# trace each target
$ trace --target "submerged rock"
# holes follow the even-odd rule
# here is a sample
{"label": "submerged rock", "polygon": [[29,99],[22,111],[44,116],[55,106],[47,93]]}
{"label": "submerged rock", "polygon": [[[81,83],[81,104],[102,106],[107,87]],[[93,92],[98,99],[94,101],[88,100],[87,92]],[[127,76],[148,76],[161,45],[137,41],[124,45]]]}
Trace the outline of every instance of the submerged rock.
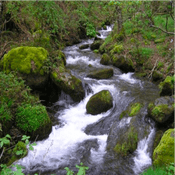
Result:
{"label": "submerged rock", "polygon": [[148,111],[148,116],[152,118],[154,120],[159,124],[170,123],[173,121],[174,117],[174,101],[173,97],[168,97],[168,96],[166,97],[161,97],[155,100],[154,102],[150,103],[149,102]]}
{"label": "submerged rock", "polygon": [[83,49],[87,49],[89,46],[89,44],[86,44],[82,45],[78,48],[82,50]]}
{"label": "submerged rock", "polygon": [[109,69],[103,69],[95,71],[87,75],[87,77],[98,79],[107,79],[112,77],[113,75],[113,69],[111,68]]}
{"label": "submerged rock", "polygon": [[99,113],[105,112],[111,108],[113,107],[113,99],[109,91],[107,90],[103,90],[96,94],[91,97],[86,106],[86,109],[87,113],[94,115],[101,114]]}
{"label": "submerged rock", "polygon": [[170,129],[166,131],[161,139],[160,143],[158,145],[155,149],[153,153],[153,165],[156,166],[162,166],[167,165],[174,162],[174,145],[175,133],[175,129]]}
{"label": "submerged rock", "polygon": [[126,58],[123,56],[118,56],[114,55],[112,61],[114,66],[120,68],[123,72],[127,73],[128,72],[134,72],[134,68],[132,60],[128,58]]}
{"label": "submerged rock", "polygon": [[26,82],[26,84],[32,88],[41,88],[46,85],[46,84],[48,80],[48,74],[45,70],[45,62],[48,56],[48,53],[44,48],[40,47],[30,47],[26,46],[24,47],[18,47],[11,50],[6,54],[5,54],[3,59],[2,62],[3,66],[3,70],[7,73],[9,73],[11,71],[17,71],[20,75]]}
{"label": "submerged rock", "polygon": [[51,74],[51,78],[54,83],[62,90],[67,94],[69,94],[74,101],[78,102],[82,100],[84,98],[85,94],[81,80],[72,75],[71,74],[70,72],[65,69],[63,65],[62,65],[57,68],[54,69]]}

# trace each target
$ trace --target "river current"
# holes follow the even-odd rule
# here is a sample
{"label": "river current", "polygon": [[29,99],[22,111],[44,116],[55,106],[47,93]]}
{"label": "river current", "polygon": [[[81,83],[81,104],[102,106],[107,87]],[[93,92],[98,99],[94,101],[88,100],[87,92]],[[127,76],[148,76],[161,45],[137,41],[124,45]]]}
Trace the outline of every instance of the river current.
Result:
{"label": "river current", "polygon": [[[63,91],[59,99],[51,108],[57,109],[55,117],[59,124],[52,126],[52,131],[47,139],[41,141],[37,141],[37,146],[34,147],[34,151],[30,151],[26,157],[18,161],[17,163],[25,167],[24,174],[46,174],[65,175],[66,173],[65,167],[68,167],[75,172],[79,171],[74,166],[82,161],[84,165],[90,167],[86,174],[89,175],[99,175],[103,174],[110,175],[131,175],[129,174],[137,175],[143,171],[144,169],[152,164],[151,156],[152,152],[151,148],[153,143],[155,132],[154,121],[145,122],[145,118],[147,111],[143,108],[143,117],[138,126],[142,133],[142,129],[147,127],[149,131],[147,137],[140,136],[136,151],[126,159],[116,159],[107,149],[107,145],[113,135],[109,136],[111,127],[117,124],[118,128],[116,132],[118,131],[117,136],[120,137],[120,129],[129,126],[132,117],[130,117],[119,120],[119,114],[123,111],[133,102],[141,102],[146,104],[158,97],[158,87],[148,81],[139,79],[135,77],[134,73],[124,73],[118,68],[111,66],[105,66],[100,64],[100,55],[95,53],[88,48],[80,51],[79,46],[86,44],[92,44],[94,39],[87,39],[89,40],[84,40],[80,43],[72,46],[67,47],[62,51],[66,54],[67,69],[71,70],[71,73],[82,80],[86,94],[84,99],[78,103],[73,102],[69,95],[66,95]],[[96,115],[91,115],[86,113],[86,105],[91,96],[102,90],[109,90],[113,97],[113,108],[104,113]],[[94,70],[113,67],[114,73],[113,77],[109,79],[99,80],[88,78],[87,74]],[[100,30],[100,38],[104,39],[112,29],[112,27],[108,25],[107,30]]]}

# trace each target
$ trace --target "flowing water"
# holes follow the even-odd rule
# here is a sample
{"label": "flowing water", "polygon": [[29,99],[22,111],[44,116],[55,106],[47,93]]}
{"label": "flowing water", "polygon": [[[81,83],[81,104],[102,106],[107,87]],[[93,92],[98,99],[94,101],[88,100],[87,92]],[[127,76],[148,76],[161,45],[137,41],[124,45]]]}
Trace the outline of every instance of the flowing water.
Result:
{"label": "flowing water", "polygon": [[[80,45],[93,43],[93,39],[83,40],[82,43],[65,48],[64,50],[67,60],[67,69],[71,70],[71,73],[82,80],[86,93],[85,98],[79,103],[74,103],[69,96],[62,92],[59,100],[52,106],[58,110],[54,117],[59,121],[59,124],[52,127],[52,131],[48,138],[42,141],[37,141],[37,146],[34,147],[34,151],[30,151],[26,157],[18,161],[17,163],[25,167],[24,174],[33,174],[37,172],[41,174],[48,174],[65,175],[66,173],[65,167],[68,167],[74,171],[78,172],[74,165],[82,163],[90,168],[86,171],[88,175],[114,174],[119,175],[139,174],[141,172],[147,167],[151,165],[151,144],[152,146],[155,130],[153,121],[146,121],[146,108],[142,109],[143,117],[139,122],[140,134],[143,128],[148,128],[149,132],[146,137],[141,134],[136,151],[126,159],[117,159],[111,152],[106,149],[110,139],[114,140],[111,129],[117,126],[116,132],[114,137],[120,137],[120,130],[129,126],[131,121],[131,117],[127,118],[123,118],[120,122],[119,117],[120,113],[127,108],[131,102],[139,101],[146,104],[158,97],[158,88],[150,82],[140,80],[134,77],[134,73],[123,74],[120,69],[110,66],[104,66],[100,64],[100,55],[93,53],[90,48],[82,50],[78,49]],[[104,113],[96,115],[91,115],[86,113],[86,105],[91,96],[102,90],[109,90],[113,98],[113,108]],[[107,67],[112,67],[114,70],[114,75],[111,79],[99,80],[87,78],[87,74],[92,71]],[[104,39],[112,29],[109,25],[107,30],[100,30],[101,35],[100,38]]]}

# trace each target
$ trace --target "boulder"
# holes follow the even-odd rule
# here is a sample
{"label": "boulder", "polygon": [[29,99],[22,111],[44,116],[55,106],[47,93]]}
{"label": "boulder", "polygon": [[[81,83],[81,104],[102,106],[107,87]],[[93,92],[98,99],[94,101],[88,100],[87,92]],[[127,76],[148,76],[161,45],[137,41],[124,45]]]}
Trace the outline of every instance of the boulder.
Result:
{"label": "boulder", "polygon": [[91,50],[95,50],[100,48],[100,47],[103,42],[103,40],[97,40],[93,42],[90,46]]}
{"label": "boulder", "polygon": [[89,46],[89,44],[86,44],[82,45],[78,48],[82,50],[83,49],[87,49]]}
{"label": "boulder", "polygon": [[156,166],[165,166],[169,164],[174,162],[174,145],[175,133],[175,129],[170,129],[168,130],[164,133],[162,138],[161,139],[160,143],[158,145],[154,150],[153,155],[153,165]]}
{"label": "boulder", "polygon": [[86,106],[86,109],[87,113],[94,115],[101,114],[99,113],[106,112],[108,110],[113,107],[113,99],[109,91],[107,90],[103,90],[99,92],[91,97]]}
{"label": "boulder", "polygon": [[102,56],[101,61],[100,59],[100,63],[104,65],[108,65],[111,64],[111,60],[108,54],[106,53],[105,52]]}
{"label": "boulder", "polygon": [[57,68],[53,69],[51,73],[51,77],[52,81],[56,84],[58,88],[62,90],[67,94],[69,94],[74,101],[78,102],[82,100],[84,98],[85,94],[81,80],[72,75],[71,74],[68,70],[65,69],[64,65],[61,65]]}
{"label": "boulder", "polygon": [[160,96],[166,96],[167,95],[168,96],[173,94],[174,90],[174,76],[170,77],[172,76],[167,76],[165,80],[159,84],[160,92]]}
{"label": "boulder", "polygon": [[111,68],[109,69],[105,68],[107,69],[103,69],[95,71],[87,75],[87,77],[98,79],[107,79],[112,77],[113,75],[113,69]]}
{"label": "boulder", "polygon": [[44,48],[40,47],[30,47],[26,46],[24,47],[18,47],[11,50],[6,54],[4,56],[2,62],[3,66],[3,70],[7,73],[9,73],[11,71],[17,71],[20,76],[26,81],[26,84],[32,88],[41,88],[45,86],[48,80],[48,74],[45,70],[45,62],[48,56],[48,53]]}
{"label": "boulder", "polygon": [[45,106],[41,105],[36,105],[26,104],[17,108],[16,117],[15,119],[16,127],[22,131],[24,133],[25,133],[30,136],[32,140],[36,139],[36,137],[38,137],[37,139],[43,139],[47,137],[50,133],[52,129],[52,124],[50,119],[47,113]]}
{"label": "boulder", "polygon": [[174,101],[173,97],[165,96],[167,97],[161,97],[157,99],[153,102],[149,103],[148,108],[148,116],[152,118],[154,120],[159,124],[171,123],[173,121],[174,117]]}
{"label": "boulder", "polygon": [[122,71],[126,73],[129,72],[134,72],[134,68],[132,60],[123,56],[120,56],[114,55],[112,61],[114,66],[121,69]]}

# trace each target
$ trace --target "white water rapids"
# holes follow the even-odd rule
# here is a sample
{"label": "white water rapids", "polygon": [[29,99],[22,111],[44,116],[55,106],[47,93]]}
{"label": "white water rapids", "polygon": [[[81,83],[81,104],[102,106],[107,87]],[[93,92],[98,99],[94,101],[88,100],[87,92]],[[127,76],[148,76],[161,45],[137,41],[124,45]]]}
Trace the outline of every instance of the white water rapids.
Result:
{"label": "white water rapids", "polygon": [[[62,125],[61,126],[57,125],[52,127],[52,131],[47,139],[42,141],[37,141],[37,146],[34,147],[34,151],[29,151],[27,156],[17,162],[17,164],[24,166],[26,172],[33,172],[40,171],[42,172],[50,170],[56,170],[65,165],[72,160],[77,159],[75,153],[78,148],[78,145],[84,141],[93,139],[97,139],[98,145],[99,145],[98,149],[91,148],[90,153],[90,157],[91,161],[95,164],[103,164],[103,156],[106,154],[107,134],[100,135],[87,135],[84,131],[87,126],[96,122],[101,119],[109,116],[113,109],[111,109],[107,112],[96,115],[91,115],[86,113],[86,105],[91,96],[98,92],[102,90],[109,90],[111,94],[114,98],[114,107],[118,96],[120,92],[116,87],[115,83],[120,80],[126,83],[131,84],[135,84],[141,88],[142,82],[132,77],[133,73],[129,73],[125,74],[120,73],[120,75],[114,73],[114,78],[107,80],[93,80],[89,85],[92,91],[91,93],[87,94],[85,98],[78,104],[74,105],[65,105],[65,108],[60,111],[58,117]],[[137,153],[134,158],[135,166],[134,168],[135,174],[139,173],[145,165],[151,165],[151,160],[150,155],[147,151],[148,144],[152,136],[154,131],[152,130],[147,138],[144,139],[139,142],[136,152]],[[78,53],[78,46],[72,46],[71,50],[64,51],[68,53],[67,61],[67,65],[81,65],[85,64],[87,65],[91,64],[93,66],[97,68],[101,66],[99,60],[94,60],[87,56],[82,55]],[[131,118],[125,119],[125,118],[120,121],[119,127],[124,127],[130,123]],[[107,35],[103,29],[100,33],[101,33],[101,38],[105,38]],[[59,99],[58,104],[65,104],[66,100]],[[83,77],[84,80],[88,82],[93,79]],[[83,43],[92,43],[94,40],[88,40]],[[108,26],[106,33],[112,30],[112,28]],[[126,91],[121,92],[125,95],[129,92]],[[90,48],[85,50],[90,51]]]}

